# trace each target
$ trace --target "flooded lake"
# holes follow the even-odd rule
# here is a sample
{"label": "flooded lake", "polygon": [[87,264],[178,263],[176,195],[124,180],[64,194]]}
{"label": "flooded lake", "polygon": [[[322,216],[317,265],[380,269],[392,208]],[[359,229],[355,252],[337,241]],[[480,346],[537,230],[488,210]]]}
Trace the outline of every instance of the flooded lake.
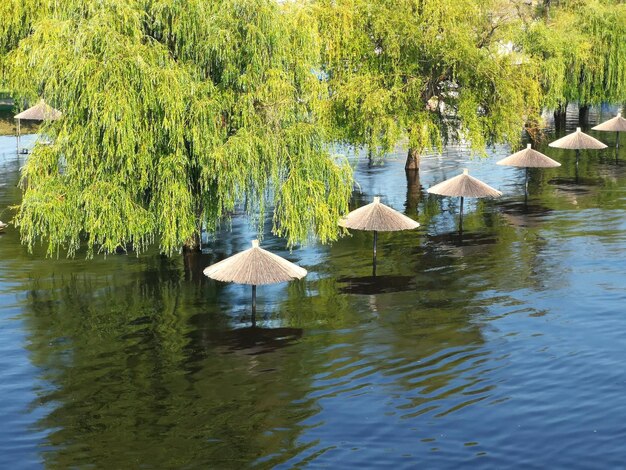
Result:
{"label": "flooded lake", "polygon": [[[310,274],[300,282],[259,287],[256,328],[250,325],[250,287],[213,282],[202,275],[202,268],[248,247],[254,234],[246,220],[235,216],[231,230],[206,239],[203,254],[163,257],[157,253],[69,259],[46,259],[42,247],[29,254],[12,225],[0,237],[0,468],[314,468],[619,468],[626,462],[626,136],[616,162],[614,134],[589,132],[609,145],[608,150],[583,152],[577,176],[574,151],[547,148],[554,132],[538,149],[562,163],[562,168],[530,171],[528,204],[524,204],[524,170],[494,165],[512,151],[500,146],[487,158],[470,158],[467,149],[449,146],[442,156],[424,156],[419,179],[406,179],[403,150],[372,167],[365,158],[354,162],[357,183],[352,208],[371,202],[373,196],[420,222],[418,230],[379,234],[377,276],[372,276],[372,234],[355,232],[330,246],[312,245],[287,252],[283,241],[269,235],[270,219],[262,246],[306,268]],[[457,232],[459,201],[426,194],[426,189],[464,169],[505,194],[498,200],[465,200],[464,234]],[[26,156],[16,156],[14,137],[0,137],[0,220],[13,218],[8,207],[19,203],[18,172]],[[614,107],[591,115],[592,124],[613,117]],[[576,129],[574,113],[567,121],[567,133]]]}

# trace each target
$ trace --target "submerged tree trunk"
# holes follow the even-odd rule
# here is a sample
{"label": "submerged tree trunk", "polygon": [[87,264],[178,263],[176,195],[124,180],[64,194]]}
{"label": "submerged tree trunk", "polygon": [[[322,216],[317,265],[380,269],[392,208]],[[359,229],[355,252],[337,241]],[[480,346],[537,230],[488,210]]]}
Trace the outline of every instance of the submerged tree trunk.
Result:
{"label": "submerged tree trunk", "polygon": [[202,212],[202,208],[198,207],[196,210],[196,222],[197,228],[193,235],[186,241],[183,247],[183,251],[188,253],[191,252],[201,252],[202,248],[202,220],[201,216]]}
{"label": "submerged tree trunk", "polygon": [[[201,252],[202,250],[203,213],[203,205],[201,201],[198,201],[195,206],[195,218],[196,230],[192,236],[184,242],[183,251],[188,253],[191,252]],[[200,183],[199,173],[196,171],[192,176],[193,180],[193,184],[198,194],[202,191]]]}
{"label": "submerged tree trunk", "polygon": [[420,154],[418,149],[413,148],[409,148],[406,162],[405,166],[405,170],[412,170],[419,171],[420,159]]}
{"label": "submerged tree trunk", "polygon": [[567,102],[566,102],[559,105],[554,112],[554,118],[555,128],[557,132],[565,128],[566,120]]}
{"label": "submerged tree trunk", "polygon": [[203,271],[207,265],[207,258],[199,255],[201,254],[197,251],[187,251],[185,250],[183,254],[184,270],[184,275],[185,281],[192,281],[198,284],[200,284],[204,278]]}
{"label": "submerged tree trunk", "polygon": [[543,3],[543,13],[545,22],[547,22],[549,21],[551,2],[552,4],[551,0],[544,0]]}
{"label": "submerged tree trunk", "polygon": [[371,148],[368,148],[368,152],[367,156],[368,160],[368,167],[370,167],[371,168],[374,164],[374,157]]}
{"label": "submerged tree trunk", "polygon": [[579,124],[582,128],[582,126],[586,126],[588,124],[589,116],[589,105],[580,105],[579,108]]}
{"label": "submerged tree trunk", "polygon": [[524,127],[531,140],[534,147],[540,139],[542,135],[542,126],[540,122],[536,119],[527,119]]}
{"label": "submerged tree trunk", "polygon": [[191,252],[200,252],[201,250],[201,246],[200,233],[194,233],[194,235],[186,241],[183,247],[183,251],[188,253]]}
{"label": "submerged tree trunk", "polygon": [[407,181],[407,185],[406,208],[408,214],[413,214],[417,213],[417,209],[419,202],[421,198],[421,191],[419,175],[419,171],[407,169],[405,172]]}

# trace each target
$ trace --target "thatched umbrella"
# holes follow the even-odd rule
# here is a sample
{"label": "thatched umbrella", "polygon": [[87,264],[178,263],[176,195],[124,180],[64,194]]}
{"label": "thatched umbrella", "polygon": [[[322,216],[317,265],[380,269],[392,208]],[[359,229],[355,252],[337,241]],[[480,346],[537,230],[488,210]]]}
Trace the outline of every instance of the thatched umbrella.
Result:
{"label": "thatched umbrella", "polygon": [[580,151],[582,149],[603,149],[607,147],[605,144],[594,138],[582,132],[580,127],[578,127],[575,132],[561,138],[549,144],[549,147],[565,149],[572,149],[576,150],[576,167],[578,167]]}
{"label": "thatched umbrella", "polygon": [[469,169],[463,169],[463,173],[438,184],[428,189],[428,193],[453,197],[460,197],[460,230],[462,230],[464,197],[480,198],[491,197],[491,198],[500,197],[502,193],[479,180],[469,175]]}
{"label": "thatched umbrella", "polygon": [[511,166],[525,168],[525,200],[527,199],[528,189],[529,168],[550,168],[562,166],[560,163],[550,158],[542,153],[532,149],[530,143],[527,144],[527,148],[513,154],[497,162],[498,165]]}
{"label": "thatched umbrella", "polygon": [[626,132],[626,119],[621,116],[621,113],[618,113],[617,116],[604,122],[592,128],[593,130],[611,132],[616,132],[616,148],[619,148],[619,132]]}
{"label": "thatched umbrella", "polygon": [[346,228],[357,230],[374,231],[373,252],[374,274],[376,267],[377,245],[377,235],[379,231],[387,232],[414,229],[419,227],[419,223],[380,202],[380,197],[374,197],[374,201],[351,212],[344,218],[340,220],[339,225]]}
{"label": "thatched umbrella", "polygon": [[42,98],[36,105],[14,116],[17,121],[17,148],[19,153],[20,138],[21,124],[20,126],[21,120],[44,121],[52,121],[60,119],[62,115],[62,113],[45,103],[45,102]]}
{"label": "thatched umbrella", "polygon": [[252,240],[252,247],[204,269],[204,274],[212,279],[220,281],[252,285],[252,309],[254,314],[256,310],[256,286],[279,283],[302,278],[308,274],[306,270],[270,252],[259,247],[259,240]]}

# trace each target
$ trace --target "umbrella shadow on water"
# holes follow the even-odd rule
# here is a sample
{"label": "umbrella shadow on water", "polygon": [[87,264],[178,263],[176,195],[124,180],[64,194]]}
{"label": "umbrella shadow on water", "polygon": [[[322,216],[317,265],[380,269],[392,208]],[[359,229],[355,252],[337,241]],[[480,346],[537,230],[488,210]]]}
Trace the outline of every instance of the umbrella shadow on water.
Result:
{"label": "umbrella shadow on water", "polygon": [[278,327],[276,328],[267,328],[256,326],[250,326],[221,332],[217,336],[211,339],[219,346],[225,347],[227,351],[243,353],[247,355],[255,355],[269,353],[288,346],[299,340],[303,334],[303,330],[299,328]]}
{"label": "umbrella shadow on water", "polygon": [[574,177],[558,177],[550,179],[548,183],[557,189],[566,192],[581,194],[589,193],[594,187],[600,186],[603,182],[601,178],[580,177],[576,176]]}
{"label": "umbrella shadow on water", "polygon": [[340,283],[344,285],[339,288],[340,293],[363,295],[372,295],[388,293],[402,292],[412,290],[416,288],[415,279],[411,276],[389,275],[374,276],[348,277],[343,277],[336,280]]}
{"label": "umbrella shadow on water", "polygon": [[527,203],[516,201],[507,201],[498,205],[500,212],[503,217],[511,226],[520,227],[535,227],[540,225],[544,218],[554,212],[551,208],[535,203]]}
{"label": "umbrella shadow on water", "polygon": [[449,251],[454,256],[465,256],[477,253],[483,251],[485,246],[494,245],[498,244],[498,239],[496,235],[490,232],[478,232],[454,231],[440,234],[427,235],[426,244]]}
{"label": "umbrella shadow on water", "polygon": [[[626,165],[623,160],[621,161],[616,158],[611,157],[603,160],[600,160],[600,164],[597,168],[597,173],[599,178],[601,178],[604,182],[609,181],[615,182],[619,179],[622,179],[626,177]],[[617,151],[614,152],[617,154]]]}
{"label": "umbrella shadow on water", "polygon": [[620,148],[614,148],[600,153],[598,160],[600,164],[616,166],[620,166],[623,162],[619,160],[619,156]]}

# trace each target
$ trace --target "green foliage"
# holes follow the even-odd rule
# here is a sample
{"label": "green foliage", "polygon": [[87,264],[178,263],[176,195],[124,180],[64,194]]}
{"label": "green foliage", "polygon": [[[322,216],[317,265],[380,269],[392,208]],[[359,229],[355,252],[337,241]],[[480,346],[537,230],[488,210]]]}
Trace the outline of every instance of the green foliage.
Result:
{"label": "green foliage", "polygon": [[17,47],[20,40],[31,32],[32,22],[37,16],[44,1],[38,0],[27,1],[19,0],[3,0],[0,4],[0,88],[6,83],[4,62],[7,53]]}
{"label": "green foliage", "polygon": [[517,54],[505,52],[505,48],[521,23],[512,2],[465,0],[382,0],[375,2],[364,0],[320,0],[317,4],[321,31],[325,45],[323,62],[331,93],[335,137],[383,153],[391,148],[402,135],[408,137],[410,147],[420,151],[427,147],[440,147],[449,140],[468,140],[478,152],[494,142],[517,142],[526,119],[538,111],[539,91],[537,85],[536,68]]}
{"label": "green foliage", "polygon": [[0,35],[0,56],[16,47],[21,39],[27,35],[31,29],[33,19],[36,18],[43,5],[43,1],[31,0],[32,1],[14,0],[4,0],[0,5]]}
{"label": "green foliage", "polygon": [[179,250],[183,244],[193,245],[202,225],[213,231],[243,203],[250,216],[263,212],[267,202],[275,201],[274,231],[285,237],[290,246],[315,235],[325,242],[338,236],[337,219],[346,211],[352,180],[350,167],[330,157],[325,149],[326,139],[317,118],[325,86],[311,73],[319,48],[306,11],[297,5],[281,6],[270,0],[208,1],[146,0],[103,0],[95,3],[76,0],[48,9],[34,25],[33,30],[9,56],[12,89],[22,98],[33,100],[40,95],[64,113],[63,120],[47,124],[44,131],[54,139],[51,147],[37,146],[23,170],[24,197],[16,217],[25,243],[31,246],[38,240],[47,240],[50,255],[63,246],[72,256],[79,247],[84,232],[91,255],[95,250],[106,253],[131,244],[139,253],[156,239],[167,255]]}
{"label": "green foliage", "polygon": [[617,103],[626,101],[626,5],[609,0],[580,0],[573,2],[565,2],[558,8],[553,8],[551,17],[546,21],[532,21],[524,31],[520,41],[525,49],[541,67],[541,83],[543,91],[543,106],[549,109],[554,109],[567,102],[577,102],[582,105],[595,105],[606,102]]}
{"label": "green foliage", "polygon": [[273,230],[292,246],[315,236],[325,243],[338,237],[337,220],[346,210],[352,184],[351,167],[327,154],[332,142],[368,147],[373,154],[384,154],[405,137],[414,156],[429,147],[440,148],[449,141],[468,143],[478,154],[493,143],[518,143],[524,124],[538,122],[541,107],[555,108],[571,100],[586,104],[626,101],[626,5],[610,0],[561,1],[538,17],[524,0],[310,0],[306,2],[277,2],[273,0],[18,0],[7,0],[0,5],[0,64],[4,80],[20,103],[43,98],[64,112],[63,120],[44,126],[54,145],[36,147],[23,170],[23,198],[15,220],[26,244],[47,243],[49,255],[64,249],[72,256],[86,241],[89,256],[97,251],[108,253],[120,247],[141,251],[157,241],[167,255],[196,243],[202,226],[212,232],[242,207],[258,229],[268,205],[273,207]]}

